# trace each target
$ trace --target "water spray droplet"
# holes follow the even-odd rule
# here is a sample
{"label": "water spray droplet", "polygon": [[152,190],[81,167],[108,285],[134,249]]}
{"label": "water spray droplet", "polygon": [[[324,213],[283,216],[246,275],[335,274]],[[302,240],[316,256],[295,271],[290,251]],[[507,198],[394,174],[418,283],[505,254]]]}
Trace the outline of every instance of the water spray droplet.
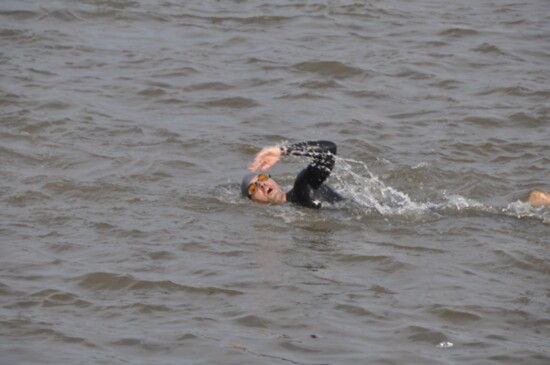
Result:
{"label": "water spray droplet", "polygon": [[441,349],[450,348],[454,346],[455,345],[451,342],[445,341],[440,342],[437,346],[437,348],[443,348]]}

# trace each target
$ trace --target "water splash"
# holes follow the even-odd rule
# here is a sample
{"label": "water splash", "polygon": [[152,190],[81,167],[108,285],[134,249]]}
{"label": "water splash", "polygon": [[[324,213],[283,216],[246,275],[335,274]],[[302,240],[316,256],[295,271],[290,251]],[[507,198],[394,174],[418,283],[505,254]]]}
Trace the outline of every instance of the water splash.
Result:
{"label": "water splash", "polygon": [[451,342],[447,341],[443,341],[436,345],[438,346],[435,347],[442,349],[446,349],[451,348],[455,345]]}
{"label": "water splash", "polygon": [[549,207],[536,208],[527,203],[519,201],[513,202],[504,207],[496,207],[456,194],[449,194],[445,191],[442,192],[442,202],[418,202],[411,199],[409,195],[385,184],[380,178],[372,173],[364,162],[336,156],[337,161],[335,170],[331,178],[338,190],[348,197],[366,213],[378,213],[384,216],[400,216],[421,218],[431,213],[442,214],[446,212],[477,214],[483,215],[506,216],[518,218],[534,218],[539,219],[546,224],[550,224],[550,211]]}
{"label": "water splash", "polygon": [[333,176],[336,181],[336,187],[346,195],[352,198],[353,201],[370,212],[374,211],[386,216],[391,215],[403,215],[420,214],[425,213],[438,207],[438,204],[417,202],[413,201],[407,194],[387,185],[376,176],[372,174],[364,162],[358,161],[352,159],[337,157],[337,168]]}
{"label": "water splash", "polygon": [[[550,207],[544,207],[536,208],[525,202],[520,201],[512,202],[504,207],[494,206],[456,194],[448,194],[446,190],[441,192],[441,201],[437,202],[430,201],[424,202],[415,201],[406,193],[389,186],[370,171],[366,163],[352,159],[335,156],[336,166],[330,178],[330,183],[339,192],[348,199],[344,206],[350,208],[356,219],[372,214],[379,214],[385,218],[398,217],[415,220],[422,220],[449,215],[488,216],[513,217],[518,219],[531,218],[537,219],[550,226]],[[247,203],[242,198],[236,185],[239,182],[229,179],[227,183],[216,187],[215,195],[219,202],[229,204],[242,204]],[[299,210],[282,207],[273,214],[282,217],[288,223],[312,218]],[[413,169],[425,166],[423,163],[413,167]]]}
{"label": "water splash", "polygon": [[502,213],[508,216],[515,217],[519,219],[524,218],[534,218],[539,219],[545,224],[550,225],[550,207],[535,207],[525,202],[519,201],[510,203],[506,208],[502,208]]}

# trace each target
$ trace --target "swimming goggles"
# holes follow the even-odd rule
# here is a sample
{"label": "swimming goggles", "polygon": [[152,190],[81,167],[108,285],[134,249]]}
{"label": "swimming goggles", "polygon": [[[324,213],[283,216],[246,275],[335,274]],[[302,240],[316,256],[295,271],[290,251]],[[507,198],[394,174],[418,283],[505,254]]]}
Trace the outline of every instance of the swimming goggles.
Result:
{"label": "swimming goggles", "polygon": [[248,187],[248,195],[249,197],[253,195],[256,191],[260,182],[267,181],[271,176],[268,174],[267,174],[262,173],[257,176],[257,180],[253,183],[251,183]]}

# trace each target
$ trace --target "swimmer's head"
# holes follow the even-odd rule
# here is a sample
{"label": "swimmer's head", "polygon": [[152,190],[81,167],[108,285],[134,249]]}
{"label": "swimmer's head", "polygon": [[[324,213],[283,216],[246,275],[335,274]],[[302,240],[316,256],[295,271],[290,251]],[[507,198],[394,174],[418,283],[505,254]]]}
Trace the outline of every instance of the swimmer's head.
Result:
{"label": "swimmer's head", "polygon": [[280,187],[271,177],[269,174],[261,173],[252,173],[244,176],[241,185],[241,191],[244,196],[256,202],[262,203],[279,204],[286,201],[286,194]]}
{"label": "swimmer's head", "polygon": [[243,178],[241,184],[241,192],[244,197],[250,197],[248,190],[249,187],[252,182],[257,175],[256,173],[247,173]]}

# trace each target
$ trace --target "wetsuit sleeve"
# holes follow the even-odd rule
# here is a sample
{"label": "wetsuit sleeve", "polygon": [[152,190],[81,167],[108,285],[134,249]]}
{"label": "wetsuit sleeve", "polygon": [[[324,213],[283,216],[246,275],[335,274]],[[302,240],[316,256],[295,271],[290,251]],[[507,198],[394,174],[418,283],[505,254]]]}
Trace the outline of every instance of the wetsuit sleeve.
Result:
{"label": "wetsuit sleeve", "polygon": [[335,165],[335,158],[337,147],[333,142],[327,141],[306,141],[293,144],[280,146],[283,155],[305,156],[313,158],[312,160],[306,169],[306,171],[302,178],[306,180],[308,185],[316,189],[329,177]]}

